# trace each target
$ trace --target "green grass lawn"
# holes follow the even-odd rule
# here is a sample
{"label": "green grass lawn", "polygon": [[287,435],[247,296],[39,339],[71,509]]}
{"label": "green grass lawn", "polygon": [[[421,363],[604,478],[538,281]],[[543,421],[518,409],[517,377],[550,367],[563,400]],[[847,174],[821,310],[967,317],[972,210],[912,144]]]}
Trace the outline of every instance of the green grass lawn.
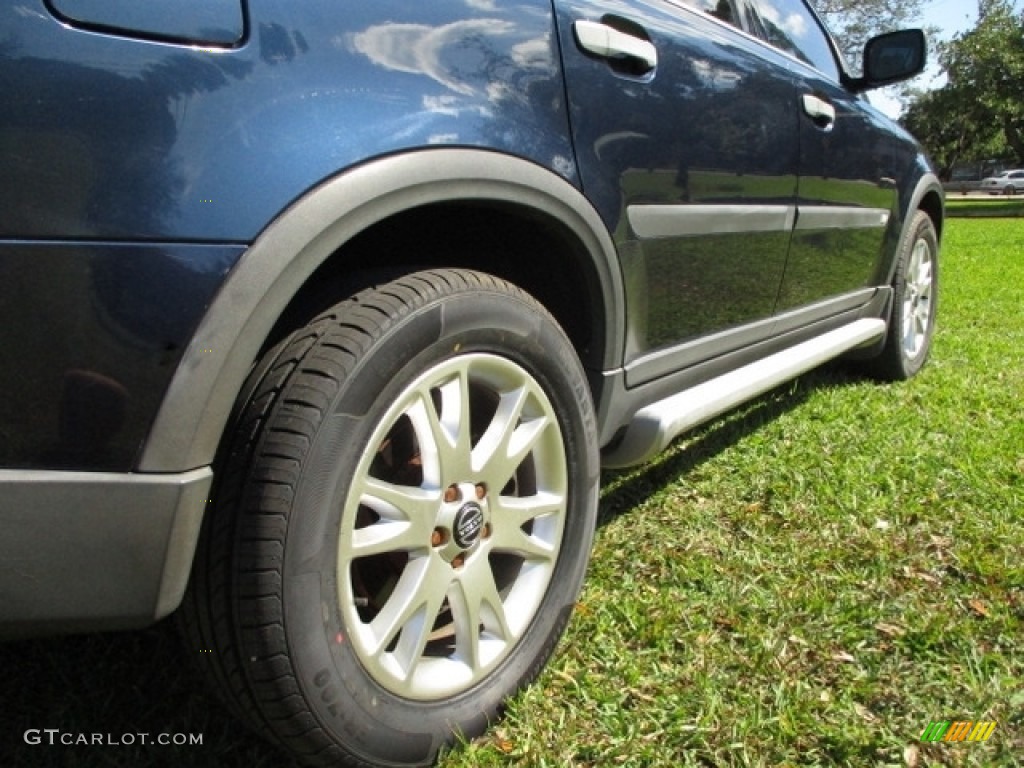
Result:
{"label": "green grass lawn", "polygon": [[[443,768],[470,766],[1024,766],[1024,306],[1024,221],[950,221],[944,245],[939,330],[930,365],[912,382],[880,387],[836,366],[813,373],[676,442],[661,458],[639,470],[606,476],[592,567],[567,637],[542,677],[514,702],[490,734],[442,759]],[[235,725],[214,699],[194,691],[201,685],[166,623],[145,632],[21,642],[0,647],[5,679],[0,685],[0,755],[15,766],[283,766],[278,754]],[[203,733],[202,747],[48,747],[23,744],[27,727],[110,733]],[[996,720],[997,728],[986,744],[923,744],[918,740],[930,720]]]}
{"label": "green grass lawn", "polygon": [[[566,643],[540,682],[516,701],[494,735],[453,756],[445,765],[751,765],[1012,765],[1024,761],[1024,423],[1024,222],[951,222],[942,273],[941,327],[930,366],[913,382],[881,387],[834,368],[817,372],[678,442],[658,462],[639,471],[607,478],[591,574]],[[917,739],[932,719],[998,720],[995,736],[985,745],[921,745]]]}

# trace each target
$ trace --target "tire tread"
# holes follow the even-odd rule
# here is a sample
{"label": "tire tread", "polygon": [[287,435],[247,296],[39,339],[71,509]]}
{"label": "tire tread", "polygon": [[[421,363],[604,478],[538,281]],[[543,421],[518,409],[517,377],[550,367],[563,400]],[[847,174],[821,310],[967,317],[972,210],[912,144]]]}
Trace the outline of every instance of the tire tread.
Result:
{"label": "tire tread", "polygon": [[[354,766],[370,766],[331,739],[307,705],[288,646],[278,567],[284,558],[285,539],[303,461],[337,391],[379,338],[421,306],[455,290],[494,293],[528,303],[532,311],[551,316],[519,288],[495,278],[466,270],[438,269],[408,275],[379,288],[368,288],[327,310],[267,353],[270,364],[253,369],[259,380],[247,383],[248,399],[240,407],[219,458],[212,505],[207,510],[192,576],[178,618],[183,635],[196,648],[213,651],[197,654],[199,664],[230,711],[250,727],[313,765],[331,765],[341,761]],[[529,678],[540,672],[545,656],[529,667]],[[556,633],[547,650],[559,641]]]}

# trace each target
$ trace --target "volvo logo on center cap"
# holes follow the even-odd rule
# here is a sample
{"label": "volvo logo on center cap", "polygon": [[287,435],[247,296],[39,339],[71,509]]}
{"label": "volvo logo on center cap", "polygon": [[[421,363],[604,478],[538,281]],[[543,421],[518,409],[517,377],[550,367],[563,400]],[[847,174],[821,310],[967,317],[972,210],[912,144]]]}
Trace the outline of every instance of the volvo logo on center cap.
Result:
{"label": "volvo logo on center cap", "polygon": [[484,524],[484,514],[482,508],[474,502],[469,502],[460,509],[455,518],[453,536],[456,545],[462,549],[466,549],[475,544],[479,537]]}

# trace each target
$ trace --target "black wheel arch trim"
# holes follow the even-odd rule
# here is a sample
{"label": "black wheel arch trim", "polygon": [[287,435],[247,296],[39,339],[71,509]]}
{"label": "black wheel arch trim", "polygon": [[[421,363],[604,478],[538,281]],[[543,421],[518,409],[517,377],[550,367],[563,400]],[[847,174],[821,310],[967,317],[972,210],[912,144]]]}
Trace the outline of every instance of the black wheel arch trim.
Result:
{"label": "black wheel arch trim", "polygon": [[945,214],[945,196],[941,181],[933,172],[922,171],[912,187],[909,182],[900,194],[899,207],[891,221],[892,229],[887,242],[886,258],[880,266],[876,279],[879,286],[890,286],[895,276],[898,250],[905,237],[917,210],[923,210],[932,218],[941,244]]}
{"label": "black wheel arch trim", "polygon": [[486,150],[445,148],[419,151],[380,158],[335,176],[309,191],[286,209],[259,235],[234,268],[204,316],[169,385],[140,458],[138,471],[170,473],[211,464],[235,402],[252,365],[282,312],[316,269],[354,236],[393,215],[430,203],[467,200],[509,203],[538,212],[568,228],[590,256],[588,267],[600,289],[604,345],[583,363],[589,368],[607,370],[619,367],[624,343],[624,293],[614,243],[599,215],[582,193],[564,178],[530,161]]}
{"label": "black wheel arch trim", "polygon": [[[937,176],[931,173],[926,173],[918,181],[913,190],[902,224],[904,229],[910,226],[913,219],[914,211],[923,210],[932,217],[940,242],[943,235],[945,215],[945,193],[941,182]],[[933,198],[938,204],[936,208],[926,203],[926,198]]]}

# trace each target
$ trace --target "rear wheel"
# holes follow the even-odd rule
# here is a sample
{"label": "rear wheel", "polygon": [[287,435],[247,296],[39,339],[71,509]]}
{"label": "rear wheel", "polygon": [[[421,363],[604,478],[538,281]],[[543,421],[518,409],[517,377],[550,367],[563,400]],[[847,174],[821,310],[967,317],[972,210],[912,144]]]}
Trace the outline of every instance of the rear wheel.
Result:
{"label": "rear wheel", "polygon": [[418,273],[359,295],[319,317],[272,354],[241,413],[200,548],[182,618],[194,642],[214,653],[200,654],[235,711],[311,764],[337,763],[425,765],[457,735],[476,736],[496,716],[504,699],[534,677],[553,649],[571,613],[585,570],[595,520],[599,474],[595,422],[586,381],[569,341],[544,309],[515,287],[479,273],[455,270]]}
{"label": "rear wheel", "polygon": [[917,373],[925,363],[930,351],[934,333],[938,290],[938,238],[932,219],[921,210],[914,214],[899,249],[893,283],[893,304],[890,316],[888,335],[883,349],[878,357],[868,362],[869,372],[883,380],[905,380]]}

